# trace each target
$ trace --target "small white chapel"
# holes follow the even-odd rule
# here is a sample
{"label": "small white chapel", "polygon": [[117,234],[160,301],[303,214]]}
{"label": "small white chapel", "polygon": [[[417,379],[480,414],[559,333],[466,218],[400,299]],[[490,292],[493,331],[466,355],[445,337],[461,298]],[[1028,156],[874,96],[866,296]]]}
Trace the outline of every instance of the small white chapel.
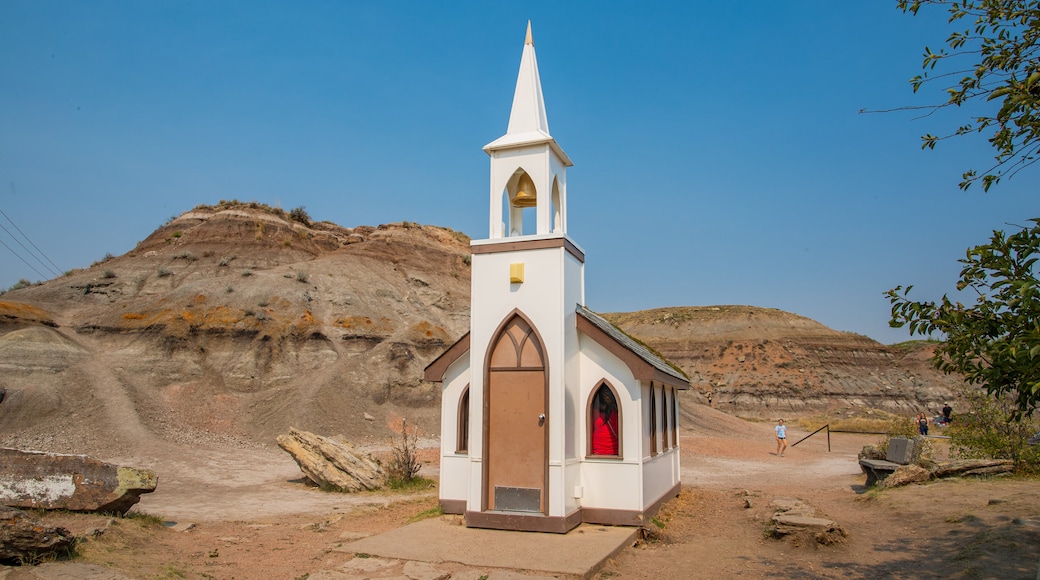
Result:
{"label": "small white chapel", "polygon": [[445,513],[462,514],[468,527],[564,533],[582,523],[641,526],[681,489],[677,392],[691,386],[685,374],[585,307],[584,250],[567,235],[567,169],[573,163],[549,132],[531,29],[529,22],[506,134],[482,148],[490,156],[490,238],[472,241],[471,330],[425,368],[425,380],[441,384],[442,399],[439,500]]}

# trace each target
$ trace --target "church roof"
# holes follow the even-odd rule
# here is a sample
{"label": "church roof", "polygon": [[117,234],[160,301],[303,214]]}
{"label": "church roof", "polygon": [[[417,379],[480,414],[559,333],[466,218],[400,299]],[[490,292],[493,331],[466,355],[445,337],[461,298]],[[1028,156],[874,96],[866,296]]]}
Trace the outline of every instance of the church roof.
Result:
{"label": "church roof", "polygon": [[[670,365],[667,361],[640,342],[628,335],[608,321],[579,303],[576,310],[579,330],[611,351],[626,363],[637,379],[657,381],[684,389],[690,386],[689,378],[680,370]],[[610,341],[623,348],[628,354],[613,349]],[[581,324],[583,320],[589,324]]]}
{"label": "church roof", "polygon": [[[656,381],[681,389],[690,388],[689,378],[681,371],[671,365],[647,347],[584,306],[578,305],[576,309],[576,323],[579,331],[585,334],[622,360],[638,380]],[[424,379],[430,382],[441,382],[449,366],[467,354],[470,348],[470,333],[466,332],[463,336],[425,368]]]}
{"label": "church roof", "polygon": [[530,23],[529,21],[506,134],[485,146],[484,150],[490,154],[494,150],[517,147],[525,145],[548,144],[567,166],[574,165],[549,132],[546,110],[539,75]]}

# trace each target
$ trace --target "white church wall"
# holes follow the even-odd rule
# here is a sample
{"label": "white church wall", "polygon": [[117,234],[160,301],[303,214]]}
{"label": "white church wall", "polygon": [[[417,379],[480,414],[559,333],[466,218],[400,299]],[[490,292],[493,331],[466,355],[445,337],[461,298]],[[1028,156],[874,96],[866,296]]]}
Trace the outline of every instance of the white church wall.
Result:
{"label": "white church wall", "polygon": [[659,454],[644,462],[642,466],[643,490],[643,507],[647,507],[659,499],[678,483],[677,459],[678,448]]}
{"label": "white church wall", "polygon": [[[580,352],[580,414],[574,422],[580,426],[578,442],[579,452],[583,458],[581,462],[581,484],[583,488],[582,507],[625,510],[642,510],[643,484],[640,480],[641,475],[642,449],[640,434],[642,422],[639,384],[626,365],[597,342],[579,333]],[[621,440],[621,459],[601,459],[587,457],[589,431],[586,414],[586,406],[593,391],[605,379],[615,388],[620,416]]]}
{"label": "white church wall", "polygon": [[[459,403],[462,394],[469,382],[470,371],[469,358],[464,356],[450,365],[446,371],[442,385],[440,461],[439,500],[466,501],[468,494],[468,474],[470,467],[470,454],[457,453],[458,445],[457,434]],[[473,426],[480,424],[473,421],[471,412],[470,428],[471,438],[474,433]],[[474,409],[474,399],[472,389],[470,395],[470,409]],[[479,436],[479,427],[475,433]]]}
{"label": "white church wall", "polygon": [[582,508],[593,508],[637,511],[642,509],[642,470],[638,462],[619,462],[615,460],[597,459],[587,459],[580,463],[584,496],[581,501]]}

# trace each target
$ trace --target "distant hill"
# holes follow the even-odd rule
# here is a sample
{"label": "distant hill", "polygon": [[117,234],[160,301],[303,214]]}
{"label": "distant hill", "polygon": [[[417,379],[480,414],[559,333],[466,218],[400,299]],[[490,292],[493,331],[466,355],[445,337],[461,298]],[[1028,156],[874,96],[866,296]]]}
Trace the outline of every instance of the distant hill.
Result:
{"label": "distant hill", "polygon": [[[384,441],[402,416],[430,435],[439,431],[439,389],[421,380],[423,367],[468,330],[470,293],[469,237],[449,229],[406,222],[370,227],[345,228],[253,203],[223,202],[216,206],[200,206],[163,225],[129,252],[48,282],[0,294],[0,388],[7,392],[0,406],[0,446],[105,455],[151,442],[182,444],[211,441],[269,445],[291,426],[318,433]],[[862,336],[832,331],[814,321],[781,311],[750,307],[721,306],[671,308],[607,315],[610,320],[680,365],[693,378],[694,388],[680,401],[686,410],[705,402],[709,391],[717,410],[759,417],[870,407],[906,412],[941,404],[955,382],[928,367],[926,350],[888,348]]]}
{"label": "distant hill", "polygon": [[944,375],[933,368],[929,361],[935,345],[922,342],[892,348],[857,334],[835,331],[810,319],[780,310],[747,306],[667,307],[630,313],[604,314],[605,318],[640,339],[677,364],[690,376],[699,401],[707,402],[707,394],[712,394],[712,405],[719,410],[745,417],[773,418],[861,408],[879,409],[909,415],[924,410],[937,413],[945,400],[951,399],[960,377]]}

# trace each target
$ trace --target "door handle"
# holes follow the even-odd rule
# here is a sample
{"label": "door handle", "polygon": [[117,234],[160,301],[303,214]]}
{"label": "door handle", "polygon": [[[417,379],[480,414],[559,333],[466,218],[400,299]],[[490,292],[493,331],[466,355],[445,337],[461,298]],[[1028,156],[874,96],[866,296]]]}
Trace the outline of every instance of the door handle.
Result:
{"label": "door handle", "polygon": [[545,420],[546,417],[544,413],[538,415],[538,425],[541,426],[544,424]]}

